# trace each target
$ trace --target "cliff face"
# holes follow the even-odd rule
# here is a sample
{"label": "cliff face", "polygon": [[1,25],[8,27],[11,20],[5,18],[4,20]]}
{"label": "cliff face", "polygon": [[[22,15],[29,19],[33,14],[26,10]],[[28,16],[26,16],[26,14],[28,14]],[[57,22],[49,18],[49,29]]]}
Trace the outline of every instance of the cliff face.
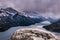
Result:
{"label": "cliff face", "polygon": [[60,33],[60,19],[56,22],[55,22],[50,25],[45,26],[42,28],[44,28],[51,31],[58,32]]}
{"label": "cliff face", "polygon": [[27,28],[29,29],[20,29],[14,32],[12,36],[11,36],[9,40],[58,40],[56,36],[53,34],[47,31],[35,28],[36,29],[31,28]]}

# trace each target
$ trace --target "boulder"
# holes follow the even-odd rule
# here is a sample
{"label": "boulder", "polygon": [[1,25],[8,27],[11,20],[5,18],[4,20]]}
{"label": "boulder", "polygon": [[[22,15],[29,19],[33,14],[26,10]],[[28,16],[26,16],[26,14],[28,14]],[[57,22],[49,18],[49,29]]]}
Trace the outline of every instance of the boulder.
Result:
{"label": "boulder", "polygon": [[11,37],[10,36],[9,40],[58,40],[56,36],[50,32],[40,29],[36,28],[28,28],[26,29],[19,29],[13,33]]}

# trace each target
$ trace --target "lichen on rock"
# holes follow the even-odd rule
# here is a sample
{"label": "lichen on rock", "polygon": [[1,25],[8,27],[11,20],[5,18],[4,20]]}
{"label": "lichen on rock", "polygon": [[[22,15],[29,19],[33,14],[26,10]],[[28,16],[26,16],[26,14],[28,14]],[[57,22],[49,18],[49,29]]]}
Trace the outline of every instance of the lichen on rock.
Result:
{"label": "lichen on rock", "polygon": [[35,28],[37,29],[30,28],[28,29],[20,29],[13,33],[13,34],[10,38],[9,40],[58,40],[56,36],[50,32],[43,30],[39,29]]}

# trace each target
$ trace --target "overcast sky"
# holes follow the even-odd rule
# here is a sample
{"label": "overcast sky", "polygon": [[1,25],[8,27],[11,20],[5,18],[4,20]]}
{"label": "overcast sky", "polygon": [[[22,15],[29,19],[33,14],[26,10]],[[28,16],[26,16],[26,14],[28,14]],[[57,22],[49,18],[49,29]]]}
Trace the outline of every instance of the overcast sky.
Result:
{"label": "overcast sky", "polygon": [[41,13],[45,16],[55,16],[60,17],[60,0],[0,0],[0,8],[12,7],[13,8],[19,11],[27,10],[36,11],[40,12],[41,15]]}

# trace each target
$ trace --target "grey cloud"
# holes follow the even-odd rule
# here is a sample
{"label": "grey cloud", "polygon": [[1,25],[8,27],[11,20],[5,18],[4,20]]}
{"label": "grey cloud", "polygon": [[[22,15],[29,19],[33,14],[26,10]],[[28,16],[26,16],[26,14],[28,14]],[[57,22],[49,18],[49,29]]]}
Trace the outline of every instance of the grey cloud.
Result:
{"label": "grey cloud", "polygon": [[[37,11],[41,13],[45,16],[46,16],[48,15],[47,14],[51,16],[56,16],[56,15],[60,16],[59,13],[60,15],[60,0],[0,0],[0,8],[3,7],[11,7],[19,11],[26,10]],[[44,15],[45,13],[46,15]]]}

